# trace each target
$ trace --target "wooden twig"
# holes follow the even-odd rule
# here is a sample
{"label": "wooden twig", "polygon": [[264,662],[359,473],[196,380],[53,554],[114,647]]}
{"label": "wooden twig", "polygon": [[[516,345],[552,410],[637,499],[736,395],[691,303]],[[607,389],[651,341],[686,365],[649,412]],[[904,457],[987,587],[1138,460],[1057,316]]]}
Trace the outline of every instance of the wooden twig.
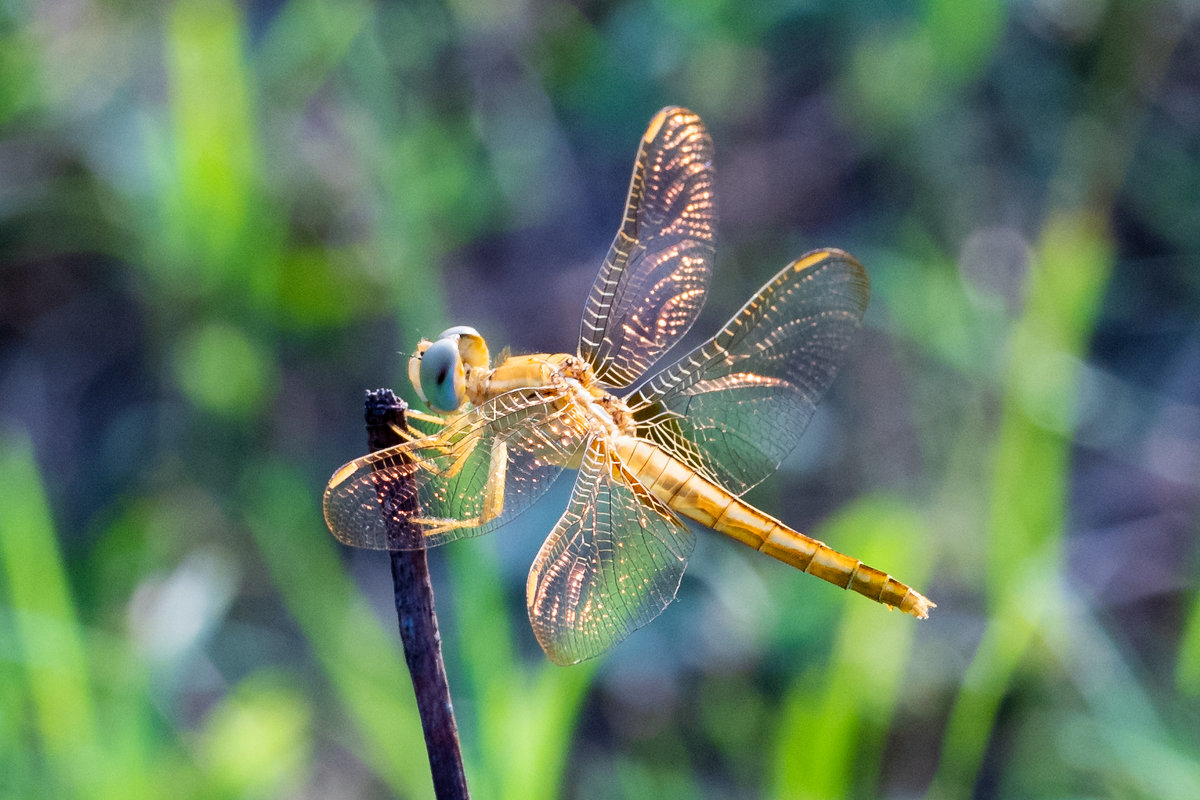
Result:
{"label": "wooden twig", "polygon": [[[455,800],[469,797],[462,761],[460,745],[447,682],[434,606],[433,594],[425,548],[413,550],[394,550],[390,552],[396,608],[402,642],[414,689],[427,747],[435,793],[439,800]],[[404,428],[406,405],[389,388],[366,392],[366,418],[369,449],[375,451],[401,443],[395,427]]]}

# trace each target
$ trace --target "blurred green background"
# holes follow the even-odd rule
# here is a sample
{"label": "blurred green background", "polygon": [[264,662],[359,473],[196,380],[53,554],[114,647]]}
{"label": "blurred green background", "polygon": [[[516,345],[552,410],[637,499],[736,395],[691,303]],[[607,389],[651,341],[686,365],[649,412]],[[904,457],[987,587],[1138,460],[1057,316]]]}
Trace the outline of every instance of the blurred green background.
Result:
{"label": "blurred green background", "polygon": [[784,263],[817,245],[847,248],[868,266],[875,290],[864,331],[798,452],[752,499],[790,523],[919,587],[940,604],[924,624],[845,594],[716,536],[702,536],[675,605],[600,661],[567,670],[547,664],[524,621],[523,575],[565,501],[566,481],[508,530],[431,553],[450,680],[476,798],[1200,798],[1200,565],[1195,544],[1200,483],[1200,7],[1195,3],[1074,0],[858,2],[696,0],[367,2],[358,0],[0,0],[0,796],[26,798],[420,798],[433,791],[395,628],[386,556],[337,547],[321,521],[319,495],[333,469],[363,451],[362,389],[404,385],[404,360],[418,338],[463,323],[521,351],[573,351],[584,298],[618,223],[638,135],[660,105],[685,104],[703,115],[715,139],[721,217],[714,291],[695,333],[711,333]]}

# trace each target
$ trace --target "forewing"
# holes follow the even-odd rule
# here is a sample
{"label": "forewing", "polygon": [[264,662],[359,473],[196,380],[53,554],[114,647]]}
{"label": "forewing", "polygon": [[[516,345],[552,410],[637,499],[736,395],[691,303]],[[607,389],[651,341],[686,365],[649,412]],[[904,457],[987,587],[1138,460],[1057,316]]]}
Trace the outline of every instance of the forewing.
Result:
{"label": "forewing", "polygon": [[336,471],[324,494],[324,513],[329,528],[344,544],[373,549],[403,550],[435,545],[488,532],[512,520],[538,499],[582,446],[587,428],[570,405],[563,407],[559,390],[545,389],[506,393],[455,418],[439,433],[359,458]]}
{"label": "forewing", "polygon": [[847,347],[857,331],[868,300],[870,286],[863,267],[847,253],[832,249],[815,251],[790,264],[761,289],[716,336],[655,377],[627,400],[638,423],[638,432],[711,479],[740,495],[771,473],[798,442],[825,391],[833,381]]}
{"label": "forewing", "polygon": [[704,302],[713,264],[716,211],[711,140],[699,116],[685,109],[671,106],[657,113],[643,137],[633,171],[624,218],[588,298],[582,320],[579,353],[591,365],[600,382],[612,387],[625,387],[637,379],[690,328]]}
{"label": "forewing", "polygon": [[528,577],[527,601],[530,620],[537,639],[552,661],[566,666],[596,656],[657,616],[674,598],[694,542],[694,534],[611,455],[602,438],[588,444],[568,508],[543,545]]}

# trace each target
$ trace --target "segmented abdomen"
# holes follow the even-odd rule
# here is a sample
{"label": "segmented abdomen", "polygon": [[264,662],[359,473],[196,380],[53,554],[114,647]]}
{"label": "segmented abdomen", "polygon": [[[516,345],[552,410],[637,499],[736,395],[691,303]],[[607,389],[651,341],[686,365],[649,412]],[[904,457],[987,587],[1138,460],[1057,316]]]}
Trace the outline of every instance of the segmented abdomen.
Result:
{"label": "segmented abdomen", "polygon": [[814,576],[920,618],[926,618],[933,603],[915,590],[885,573],[796,531],[708,480],[649,441],[629,436],[615,439],[616,452],[624,464],[656,496],[678,513]]}

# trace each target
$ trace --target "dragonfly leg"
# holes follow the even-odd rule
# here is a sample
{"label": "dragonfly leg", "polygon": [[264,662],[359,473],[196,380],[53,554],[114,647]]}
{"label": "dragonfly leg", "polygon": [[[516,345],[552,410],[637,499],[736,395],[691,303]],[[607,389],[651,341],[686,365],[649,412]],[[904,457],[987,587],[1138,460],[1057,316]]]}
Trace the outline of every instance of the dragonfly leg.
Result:
{"label": "dragonfly leg", "polygon": [[406,443],[427,437],[420,431],[409,426],[402,427],[390,421],[387,426],[399,437],[401,441]]}
{"label": "dragonfly leg", "polygon": [[406,417],[439,426],[445,426],[448,420],[442,416],[429,414],[411,409],[406,410]]}
{"label": "dragonfly leg", "polygon": [[[498,438],[493,445],[490,456],[488,478],[484,488],[482,507],[478,515],[465,519],[454,519],[418,517],[412,521],[421,526],[426,537],[436,536],[450,531],[481,526],[499,517],[503,511],[508,459],[506,443]],[[474,443],[464,455],[453,464],[447,474],[456,474],[466,462],[466,458],[474,448]]]}
{"label": "dragonfly leg", "polygon": [[442,429],[448,424],[448,420],[441,416],[428,414],[410,409],[405,414],[406,423],[403,427],[392,422],[387,423],[391,429],[404,443],[430,437],[430,434],[411,425],[409,421],[416,420]]}

